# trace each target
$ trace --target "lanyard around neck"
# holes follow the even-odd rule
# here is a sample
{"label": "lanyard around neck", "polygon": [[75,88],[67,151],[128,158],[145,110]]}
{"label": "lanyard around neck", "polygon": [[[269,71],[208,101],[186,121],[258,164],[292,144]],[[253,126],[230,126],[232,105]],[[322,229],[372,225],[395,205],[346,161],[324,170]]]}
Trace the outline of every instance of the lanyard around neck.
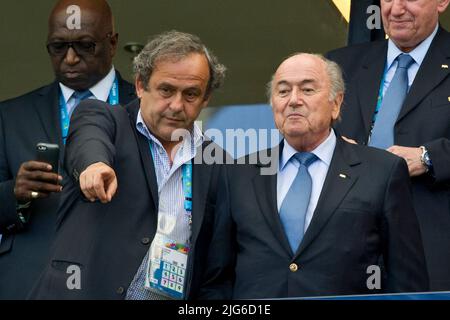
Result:
{"label": "lanyard around neck", "polygon": [[[192,164],[192,159],[182,165],[182,181],[184,197],[184,208],[189,219],[189,224],[193,223],[192,222],[192,175],[193,169]],[[155,162],[153,155],[153,149],[152,142],[149,140],[150,155],[152,156],[153,162]]]}
{"label": "lanyard around neck", "polygon": [[[60,112],[62,132],[62,136],[63,144],[65,145],[67,137],[69,131],[70,119],[70,115],[68,112],[67,104],[61,91],[60,93],[59,104],[60,108]],[[108,99],[108,103],[111,105],[115,105],[119,104],[119,98],[118,81],[117,77],[116,77],[111,88],[110,93]]]}

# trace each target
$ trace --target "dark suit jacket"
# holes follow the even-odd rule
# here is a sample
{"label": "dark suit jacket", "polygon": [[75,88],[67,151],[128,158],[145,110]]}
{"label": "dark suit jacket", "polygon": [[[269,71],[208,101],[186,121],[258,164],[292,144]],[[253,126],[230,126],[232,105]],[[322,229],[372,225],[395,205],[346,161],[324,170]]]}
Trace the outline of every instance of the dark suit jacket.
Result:
{"label": "dark suit jacket", "polygon": [[[74,114],[66,151],[66,170],[75,178],[63,192],[63,200],[59,212],[61,220],[50,261],[32,295],[32,299],[122,299],[126,297],[127,290],[151,244],[157,228],[158,202],[158,189],[155,170],[147,139],[136,130],[136,120],[139,108],[139,100],[135,100],[124,108],[120,106],[112,108],[102,102],[91,100],[80,104]],[[187,296],[192,299],[196,296],[208,245],[211,237],[217,182],[221,166],[217,165],[196,164],[194,160],[193,171],[193,218],[191,242],[192,246],[188,264]],[[85,201],[79,190],[78,176],[86,167],[95,162],[103,162],[113,167],[118,178],[118,190],[111,203],[105,205],[100,203],[90,203]],[[81,290],[68,290],[66,284],[69,276],[66,272],[69,265],[77,265],[81,267]],[[198,154],[203,151],[199,147]]]}
{"label": "dark suit jacket", "polygon": [[[216,225],[208,263],[209,267],[202,290],[202,298],[229,298],[231,294],[234,299],[292,297],[375,293],[367,288],[366,282],[371,274],[367,274],[367,268],[384,260],[382,292],[406,292],[427,290],[428,282],[424,256],[418,224],[412,205],[407,168],[403,160],[384,151],[349,144],[339,138],[313,218],[296,253],[291,250],[277,211],[277,175],[260,175],[262,164],[226,166],[227,175],[221,182],[217,204],[219,221]],[[278,163],[278,148],[272,152],[272,159]],[[298,271],[291,271],[290,266],[294,262],[298,267]]]}
{"label": "dark suit jacket", "polygon": [[[24,162],[35,159],[36,142],[45,142],[58,144],[63,155],[63,146],[61,136],[59,101],[59,84],[55,82],[51,84],[24,95],[1,103],[0,108],[0,233],[4,234],[0,244],[0,299],[25,299],[43,268],[48,256],[48,252],[55,229],[56,211],[59,201],[59,195],[55,194],[48,198],[32,202],[30,221],[24,227],[18,218],[16,211],[16,201],[13,190],[15,182],[15,178],[20,166]],[[126,103],[135,98],[134,86],[119,78],[119,97],[121,103]]]}
{"label": "dark suit jacket", "polygon": [[[402,108],[394,129],[394,141],[396,145],[411,147],[425,146],[428,150],[433,163],[434,175],[426,174],[412,179],[414,205],[421,229],[430,280],[430,290],[450,290],[450,68],[450,36],[448,32],[440,28],[418,72]],[[336,50],[329,53],[328,57],[342,66],[347,87],[347,92],[342,110],[342,120],[337,127],[340,133],[363,144],[367,142],[378,93],[384,70],[387,51],[387,41],[381,41]]]}

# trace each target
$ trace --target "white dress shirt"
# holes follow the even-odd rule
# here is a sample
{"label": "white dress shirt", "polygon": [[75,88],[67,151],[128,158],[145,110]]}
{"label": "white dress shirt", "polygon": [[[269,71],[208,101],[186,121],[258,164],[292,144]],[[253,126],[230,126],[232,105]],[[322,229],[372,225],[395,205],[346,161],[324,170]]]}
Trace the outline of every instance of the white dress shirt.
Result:
{"label": "white dress shirt", "polygon": [[[99,82],[89,89],[93,95],[88,99],[93,99],[100,100],[104,102],[107,102],[112,86],[116,77],[115,67],[112,67],[109,73]],[[74,109],[75,100],[72,96],[75,91],[61,83],[59,83],[63,96],[67,106],[67,113],[70,117]]]}
{"label": "white dress shirt", "polygon": [[[308,171],[312,179],[312,185],[311,196],[306,215],[304,233],[306,231],[310,223],[317,205],[323,186],[329,168],[336,144],[336,136],[333,129],[325,141],[320,144],[317,148],[310,152],[314,154],[319,158],[308,167]],[[277,207],[279,212],[283,201],[297,174],[299,165],[297,161],[289,161],[294,154],[298,152],[284,140],[284,147],[281,156],[277,177]]]}

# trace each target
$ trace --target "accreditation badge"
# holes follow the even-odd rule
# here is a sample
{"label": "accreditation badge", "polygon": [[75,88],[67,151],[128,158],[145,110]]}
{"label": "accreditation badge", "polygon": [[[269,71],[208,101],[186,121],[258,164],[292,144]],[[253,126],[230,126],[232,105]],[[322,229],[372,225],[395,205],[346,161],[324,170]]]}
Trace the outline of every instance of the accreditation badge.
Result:
{"label": "accreditation badge", "polygon": [[178,244],[162,234],[157,233],[152,243],[149,253],[149,257],[146,272],[145,288],[154,292],[165,296],[172,299],[183,299],[184,295],[184,290],[186,279],[186,272],[189,249],[186,245]]}

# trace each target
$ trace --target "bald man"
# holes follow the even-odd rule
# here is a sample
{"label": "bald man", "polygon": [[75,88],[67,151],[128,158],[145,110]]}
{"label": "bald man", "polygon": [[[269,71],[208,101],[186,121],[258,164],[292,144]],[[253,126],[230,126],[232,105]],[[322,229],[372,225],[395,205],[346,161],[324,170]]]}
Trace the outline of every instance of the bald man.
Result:
{"label": "bald man", "polygon": [[[418,223],[412,205],[407,166],[404,160],[387,152],[348,143],[335,134],[332,125],[339,117],[345,89],[339,65],[320,56],[300,53],[295,54],[283,61],[277,69],[269,86],[269,96],[276,126],[283,136],[282,142],[269,153],[261,152],[246,159],[245,164],[228,166],[218,188],[216,206],[218,220],[213,233],[204,284],[199,298],[214,298],[252,299],[409,292],[419,292],[428,290],[428,279]],[[271,162],[252,164],[250,159],[264,159],[271,155]],[[275,166],[271,175],[264,169]]]}
{"label": "bald man", "polygon": [[0,235],[0,299],[24,299],[42,270],[56,228],[59,193],[62,189],[64,174],[46,163],[36,161],[36,144],[40,142],[50,143],[59,145],[60,151],[59,161],[62,162],[63,151],[71,114],[82,99],[96,99],[105,101],[112,105],[127,103],[135,98],[134,86],[123,80],[112,64],[118,42],[118,35],[115,31],[111,9],[105,0],[62,0],[55,5],[49,17],[47,48],[56,78],[53,83],[16,98],[0,103]]}

